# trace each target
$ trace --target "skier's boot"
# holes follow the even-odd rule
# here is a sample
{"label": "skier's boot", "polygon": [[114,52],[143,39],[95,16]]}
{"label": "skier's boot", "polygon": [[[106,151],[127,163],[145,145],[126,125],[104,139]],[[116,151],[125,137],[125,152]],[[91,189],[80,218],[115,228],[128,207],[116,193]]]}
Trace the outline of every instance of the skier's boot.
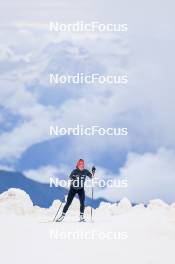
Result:
{"label": "skier's boot", "polygon": [[64,219],[65,215],[65,213],[61,213],[63,214],[56,220],[56,222],[60,222]]}
{"label": "skier's boot", "polygon": [[85,222],[86,221],[84,217],[83,213],[80,213],[80,222]]}

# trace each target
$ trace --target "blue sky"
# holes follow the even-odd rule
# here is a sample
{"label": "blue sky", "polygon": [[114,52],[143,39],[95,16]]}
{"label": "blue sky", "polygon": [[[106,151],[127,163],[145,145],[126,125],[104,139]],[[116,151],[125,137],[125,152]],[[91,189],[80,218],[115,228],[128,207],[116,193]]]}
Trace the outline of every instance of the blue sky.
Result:
{"label": "blue sky", "polygon": [[[1,20],[0,69],[0,166],[3,168],[23,171],[30,177],[40,181],[48,181],[49,175],[64,177],[70,172],[78,158],[85,158],[88,167],[95,163],[100,177],[128,178],[129,186],[127,190],[109,190],[97,191],[96,195],[102,195],[112,200],[120,198],[125,195],[136,201],[145,201],[155,198],[160,198],[170,202],[175,200],[174,190],[175,178],[175,140],[174,133],[175,129],[174,118],[175,107],[174,102],[174,46],[175,38],[172,33],[174,20],[172,0],[160,5],[159,1],[143,3],[139,1],[90,1],[86,2],[78,1],[24,1],[14,0],[13,3],[7,0],[2,6],[0,13]],[[108,74],[113,74],[117,72],[128,73],[129,81],[126,87],[115,87],[111,85],[72,86],[68,85],[58,88],[51,87],[48,83],[48,72],[53,71],[74,73],[80,71],[87,73],[96,72]],[[95,125],[119,127],[128,127],[129,133],[126,138],[106,137],[71,137],[49,138],[49,125],[74,126],[79,123],[88,126]],[[103,23],[127,23],[129,28],[128,33],[85,33],[80,34],[70,33],[58,34],[48,32],[48,24],[50,20],[61,21],[67,23],[83,20],[87,22],[97,20]]]}

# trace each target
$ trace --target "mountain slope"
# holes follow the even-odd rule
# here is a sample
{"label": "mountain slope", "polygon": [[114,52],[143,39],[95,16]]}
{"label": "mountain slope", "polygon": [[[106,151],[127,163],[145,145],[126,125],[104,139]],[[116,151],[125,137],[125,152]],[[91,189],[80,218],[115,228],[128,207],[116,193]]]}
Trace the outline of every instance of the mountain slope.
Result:
{"label": "mountain slope", "polygon": [[[38,182],[28,178],[20,172],[9,172],[0,170],[0,193],[6,191],[10,188],[18,188],[24,190],[30,197],[34,205],[38,205],[38,206],[47,208],[47,207],[51,206],[52,202],[57,199],[62,200],[63,200],[65,195],[69,192],[65,188],[61,187],[54,188],[50,188],[49,184],[43,183]],[[104,199],[95,199],[92,204],[92,200],[90,198],[86,197],[86,205],[90,205],[94,207],[98,207],[101,201],[107,201]]]}

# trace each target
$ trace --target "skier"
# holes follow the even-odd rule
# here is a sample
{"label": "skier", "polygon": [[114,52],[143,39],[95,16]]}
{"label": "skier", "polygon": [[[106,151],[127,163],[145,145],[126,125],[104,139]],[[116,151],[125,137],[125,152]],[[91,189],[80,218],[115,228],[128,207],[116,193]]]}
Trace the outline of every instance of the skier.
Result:
{"label": "skier", "polygon": [[80,201],[80,221],[85,221],[84,216],[84,212],[85,206],[84,204],[85,200],[85,196],[84,183],[87,175],[91,179],[94,174],[96,169],[95,168],[94,166],[92,169],[92,174],[89,170],[85,169],[84,161],[85,160],[81,159],[79,160],[78,161],[76,167],[71,173],[69,177],[71,181],[70,188],[67,199],[67,201],[64,207],[61,216],[55,221],[58,222],[59,222],[63,220],[67,211],[73,200],[73,199],[77,193]]}

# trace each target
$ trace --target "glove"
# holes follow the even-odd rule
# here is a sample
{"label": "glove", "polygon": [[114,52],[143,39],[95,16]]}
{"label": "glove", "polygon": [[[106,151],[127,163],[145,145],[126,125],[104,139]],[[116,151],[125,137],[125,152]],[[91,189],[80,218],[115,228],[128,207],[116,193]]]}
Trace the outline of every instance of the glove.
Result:
{"label": "glove", "polygon": [[94,175],[96,171],[96,169],[94,165],[92,168],[92,174]]}

